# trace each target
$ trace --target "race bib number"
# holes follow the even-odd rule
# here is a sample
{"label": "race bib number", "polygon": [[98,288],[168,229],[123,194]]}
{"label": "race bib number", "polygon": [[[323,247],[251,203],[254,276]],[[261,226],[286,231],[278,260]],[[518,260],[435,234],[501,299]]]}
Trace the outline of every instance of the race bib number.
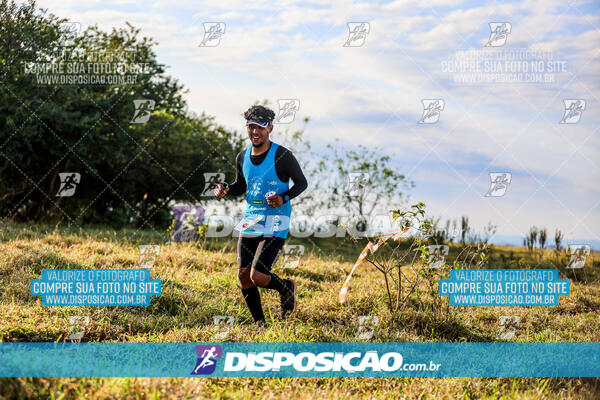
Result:
{"label": "race bib number", "polygon": [[236,231],[252,230],[259,222],[263,220],[264,216],[262,215],[251,215],[253,216],[244,217],[238,224],[235,228]]}

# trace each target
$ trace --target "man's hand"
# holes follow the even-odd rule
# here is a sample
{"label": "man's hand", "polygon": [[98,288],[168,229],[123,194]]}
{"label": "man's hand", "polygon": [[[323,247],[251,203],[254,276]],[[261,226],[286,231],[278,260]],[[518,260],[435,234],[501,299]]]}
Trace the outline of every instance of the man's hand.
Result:
{"label": "man's hand", "polygon": [[267,198],[267,202],[270,206],[275,208],[281,206],[284,202],[284,200],[282,196],[280,195],[274,195],[272,196]]}
{"label": "man's hand", "polygon": [[220,199],[221,198],[225,196],[229,190],[229,187],[222,184],[219,184],[215,187],[214,192],[215,196]]}

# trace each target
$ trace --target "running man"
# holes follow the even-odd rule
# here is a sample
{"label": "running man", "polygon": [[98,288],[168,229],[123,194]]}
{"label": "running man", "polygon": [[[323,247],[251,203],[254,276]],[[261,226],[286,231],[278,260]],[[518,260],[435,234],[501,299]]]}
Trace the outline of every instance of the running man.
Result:
{"label": "running man", "polygon": [[76,174],[72,174],[72,175],[66,177],[64,181],[62,182],[64,185],[59,191],[56,196],[60,197],[62,192],[75,188],[78,183],[76,180]]}
{"label": "running man", "polygon": [[[238,261],[238,275],[241,285],[241,290],[254,321],[261,324],[265,322],[258,287],[277,290],[280,296],[282,312],[282,318],[286,317],[296,309],[296,282],[291,279],[282,279],[271,271],[279,256],[289,231],[291,208],[290,202],[307,188],[307,182],[298,162],[289,150],[271,141],[268,137],[272,131],[275,114],[271,109],[259,105],[250,107],[244,114],[251,146],[240,152],[236,159],[236,180],[232,185],[220,184],[214,189],[215,197],[237,196],[245,193],[247,205],[243,220],[238,226],[240,233],[237,247]],[[293,182],[293,187],[289,186],[290,178]]]}
{"label": "running man", "polygon": [[203,353],[201,357],[202,357],[202,361],[198,363],[198,364],[192,373],[193,374],[197,374],[199,369],[205,368],[205,367],[213,365],[215,362],[210,358],[214,358],[216,355],[216,347],[211,347],[210,349],[206,349]]}

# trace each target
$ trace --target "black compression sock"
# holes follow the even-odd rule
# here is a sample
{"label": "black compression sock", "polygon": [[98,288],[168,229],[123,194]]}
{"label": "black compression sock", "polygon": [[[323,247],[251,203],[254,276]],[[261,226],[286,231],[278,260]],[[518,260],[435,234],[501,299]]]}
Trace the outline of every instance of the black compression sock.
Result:
{"label": "black compression sock", "polygon": [[269,283],[266,287],[266,288],[273,289],[277,290],[280,293],[289,289],[287,281],[278,277],[277,275],[271,272],[270,275],[271,275],[271,279]]}
{"label": "black compression sock", "polygon": [[265,319],[263,312],[261,303],[260,294],[256,285],[252,287],[247,289],[242,288],[241,290],[244,298],[247,304],[253,318],[255,322],[260,321]]}

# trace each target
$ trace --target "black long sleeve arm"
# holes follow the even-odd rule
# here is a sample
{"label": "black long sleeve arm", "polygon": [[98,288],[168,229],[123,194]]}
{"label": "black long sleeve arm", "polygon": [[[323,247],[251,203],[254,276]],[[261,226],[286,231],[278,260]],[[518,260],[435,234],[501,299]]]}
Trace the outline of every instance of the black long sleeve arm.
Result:
{"label": "black long sleeve arm", "polygon": [[227,195],[234,196],[238,196],[246,192],[246,181],[244,175],[243,177],[242,165],[244,153],[244,149],[236,156],[236,179],[234,183],[230,184],[229,189]]}
{"label": "black long sleeve arm", "polygon": [[308,185],[307,181],[297,160],[293,154],[288,149],[283,149],[284,151],[280,159],[276,163],[276,170],[278,175],[282,181],[287,182],[290,178],[293,182],[293,186],[285,192],[281,194],[283,196],[288,195],[290,200],[296,197],[306,189]]}

